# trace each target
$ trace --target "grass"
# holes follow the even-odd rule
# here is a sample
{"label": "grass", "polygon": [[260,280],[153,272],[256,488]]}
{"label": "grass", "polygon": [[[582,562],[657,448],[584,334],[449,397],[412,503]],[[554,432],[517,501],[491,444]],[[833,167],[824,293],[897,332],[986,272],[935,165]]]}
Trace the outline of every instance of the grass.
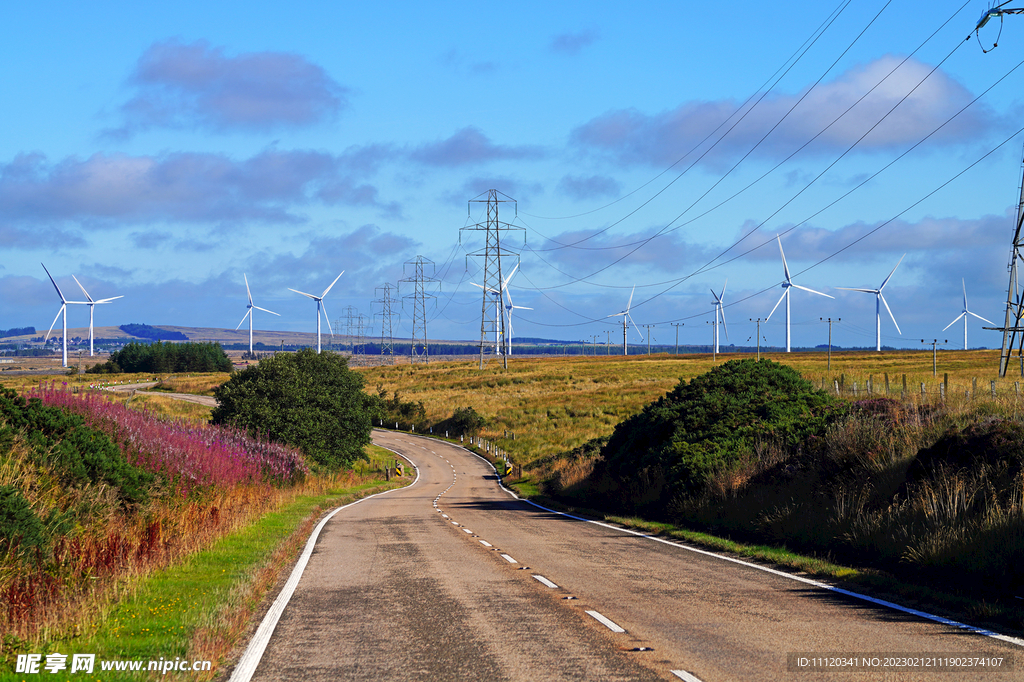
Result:
{"label": "grass", "polygon": [[230,379],[230,373],[204,373],[200,374],[191,374],[183,376],[178,375],[170,376],[161,380],[152,390],[157,391],[192,394],[196,395],[213,396],[213,390]]}
{"label": "grass", "polygon": [[[125,587],[121,599],[91,613],[88,617],[58,635],[34,642],[6,642],[7,670],[14,670],[14,656],[18,653],[96,653],[97,659],[142,660],[170,659],[213,660],[213,672],[192,679],[213,679],[226,658],[241,641],[263,598],[290,566],[322,512],[370,494],[402,485],[399,481],[385,484],[378,478],[345,476],[315,479],[296,490],[273,511],[223,537],[207,549],[194,554],[178,564],[156,571]],[[378,469],[393,458],[392,453],[373,448],[368,469]],[[139,673],[102,673],[102,679],[138,679]],[[0,672],[0,680],[20,680],[24,676]]]}

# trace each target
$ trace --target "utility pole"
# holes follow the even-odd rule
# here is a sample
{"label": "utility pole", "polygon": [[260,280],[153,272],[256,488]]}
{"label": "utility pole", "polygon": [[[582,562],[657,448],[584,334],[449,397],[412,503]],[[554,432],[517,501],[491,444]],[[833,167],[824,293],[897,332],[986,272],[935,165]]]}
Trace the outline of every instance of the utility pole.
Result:
{"label": "utility pole", "polygon": [[756,321],[756,332],[757,354],[756,358],[759,362],[760,359],[760,342],[761,338],[760,331],[760,324],[761,318],[756,318],[756,320],[752,318],[747,318],[751,321]]}
{"label": "utility pole", "polygon": [[679,346],[678,338],[679,332],[679,327],[685,326],[685,323],[670,323],[676,328],[675,333],[675,355],[679,354],[678,348]]}
{"label": "utility pole", "polygon": [[[706,321],[707,324],[711,324],[713,328],[714,340],[717,341],[718,335],[717,329],[718,321],[717,319],[713,321]],[[718,348],[717,343],[712,343],[713,353],[713,361],[717,363],[717,352]]]}
{"label": "utility pole", "polygon": [[[488,331],[493,331],[497,340],[506,339],[505,316],[500,314],[492,323],[495,329],[490,330],[487,314],[488,304],[488,296],[496,295],[499,303],[504,301],[504,283],[501,260],[502,256],[518,258],[518,254],[503,248],[501,244],[502,234],[512,230],[523,231],[525,240],[525,228],[513,227],[511,224],[499,221],[499,208],[501,203],[512,203],[517,216],[517,201],[495,189],[491,189],[468,202],[468,212],[471,216],[472,203],[486,203],[486,222],[460,228],[460,244],[462,230],[485,231],[485,245],[483,250],[467,255],[467,257],[482,257],[483,264],[480,353],[479,368],[483,370]],[[503,367],[507,370],[507,353],[502,353]],[[486,194],[486,199],[481,198]]]}
{"label": "utility pole", "polygon": [[377,287],[377,291],[382,291],[381,297],[373,302],[381,304],[382,309],[380,313],[382,327],[381,334],[381,356],[383,364],[394,365],[393,335],[392,318],[393,318],[392,303],[392,287],[390,283],[386,283],[380,287]]}
{"label": "utility pole", "polygon": [[607,337],[606,344],[606,355],[610,355],[610,334],[611,334],[610,330],[606,330]]}
{"label": "utility pole", "polygon": [[921,342],[924,344],[930,343],[933,347],[933,377],[937,375],[937,350],[936,352],[937,345],[945,345],[949,341],[944,339],[941,343],[936,338],[932,342],[928,342],[922,338]]}
{"label": "utility pole", "polygon": [[[426,298],[436,298],[435,294],[426,294],[426,287],[440,282],[436,278],[425,276],[424,269],[428,264],[434,272],[434,262],[419,255],[414,260],[405,262],[406,267],[410,265],[414,266],[414,275],[400,280],[399,285],[404,282],[412,283],[414,288],[413,294],[406,294],[403,298],[413,298],[413,319],[410,362],[415,362],[417,357],[421,357],[424,362],[428,362],[428,348],[426,328]],[[422,352],[417,351],[417,341],[422,338]]]}
{"label": "utility pole", "polygon": [[594,354],[596,358],[597,352],[597,342],[598,334],[593,334],[592,337],[594,349]]}
{"label": "utility pole", "polygon": [[[832,326],[833,322],[837,323],[841,322],[841,318],[837,318],[836,320],[832,320],[832,318],[827,318],[828,326],[829,324],[828,343],[828,360],[827,371],[831,372],[831,358],[832,336]],[[826,321],[826,318],[819,318],[822,321]]]}
{"label": "utility pole", "polygon": [[653,324],[645,324],[644,326],[647,330],[647,354],[650,355],[651,353],[651,338],[650,329],[656,326]]}

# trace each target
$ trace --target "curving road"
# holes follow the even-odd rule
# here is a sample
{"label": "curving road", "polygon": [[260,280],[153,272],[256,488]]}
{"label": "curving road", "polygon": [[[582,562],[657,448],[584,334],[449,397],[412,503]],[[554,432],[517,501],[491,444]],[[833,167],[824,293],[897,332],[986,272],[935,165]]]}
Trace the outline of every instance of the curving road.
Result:
{"label": "curving road", "polygon": [[[438,440],[375,430],[373,442],[401,454],[419,467],[416,484],[343,509],[326,523],[306,567],[269,638],[251,643],[247,655],[257,680],[565,680],[810,680],[893,679],[1006,680],[1024,677],[1011,667],[1020,649],[1017,643],[991,638],[836,593],[787,575],[550,512],[517,500],[498,486],[492,467],[465,450]],[[1001,658],[1003,668],[905,668],[898,672],[883,669],[886,657],[909,657],[912,665],[925,666],[955,655],[958,664]],[[829,671],[792,669],[798,655],[840,667]],[[853,656],[862,666],[852,673],[844,657]],[[232,680],[249,679],[240,664]]]}

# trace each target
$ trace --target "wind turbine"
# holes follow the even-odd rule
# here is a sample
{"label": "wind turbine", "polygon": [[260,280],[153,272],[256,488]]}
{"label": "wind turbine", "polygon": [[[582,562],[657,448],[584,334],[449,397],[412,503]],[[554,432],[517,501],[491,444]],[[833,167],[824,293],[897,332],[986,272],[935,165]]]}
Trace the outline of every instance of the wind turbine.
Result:
{"label": "wind turbine", "polygon": [[289,288],[289,290],[317,301],[317,353],[321,353],[321,309],[333,338],[333,330],[330,325],[329,318],[323,303],[323,299],[338,280],[345,273],[342,271],[331,284],[324,291],[320,296],[317,296]]}
{"label": "wind turbine", "polygon": [[712,288],[711,292],[715,300],[714,303],[716,311],[716,318],[714,326],[714,353],[717,355],[719,351],[719,335],[718,328],[720,315],[721,319],[721,324],[725,329],[726,336],[728,340],[728,333],[723,304],[724,294],[727,284],[726,278],[721,294],[715,294]]}
{"label": "wind turbine", "polygon": [[769,314],[765,321],[767,322],[781,303],[784,298],[786,302],[786,352],[791,352],[791,330],[790,289],[795,288],[819,295],[834,299],[834,297],[793,283],[791,277],[782,247],[779,235],[777,235],[777,239],[784,268],[785,281],[781,285],[784,291],[783,295]]}
{"label": "wind turbine", "polygon": [[104,304],[123,297],[119,296],[103,299],[97,301],[93,299],[73,274],[72,276],[89,301],[85,304],[89,306],[90,316],[89,334],[90,342],[90,357],[93,357],[94,353],[93,349],[94,343],[94,306],[98,304]]}
{"label": "wind turbine", "polygon": [[623,340],[624,356],[628,355],[627,333],[628,329],[627,321],[632,324],[640,336],[642,341],[644,340],[644,336],[631,318],[630,311],[632,299],[635,292],[635,286],[634,284],[626,310],[606,317],[613,317],[622,316],[623,332]]}
{"label": "wind turbine", "polygon": [[[254,305],[253,302],[250,289],[247,280],[247,276],[243,272],[243,276],[246,285],[248,300],[247,312],[236,328],[236,331],[247,318],[249,318],[249,355],[253,356],[253,317],[252,313],[253,309],[257,309],[266,312],[279,316],[281,316],[274,312]],[[318,324],[319,322],[319,310],[318,312]]]}
{"label": "wind turbine", "polygon": [[510,357],[512,353],[512,314],[513,310],[517,309],[534,310],[528,307],[514,305],[510,295],[508,285],[514,274],[520,265],[518,263],[505,280],[503,286],[507,301],[505,308],[509,327],[508,336],[506,343],[507,347],[507,353]]}
{"label": "wind turbine", "polygon": [[991,324],[996,324],[968,310],[968,307],[964,280],[962,278],[963,296],[963,309],[960,315],[942,330],[944,331],[954,324],[962,318],[964,319],[964,350],[968,350],[968,336],[967,332],[968,318],[968,314]]}
{"label": "wind turbine", "polygon": [[45,338],[47,341],[57,320],[57,318],[63,316],[62,360],[62,367],[67,367],[67,321],[66,319],[67,305],[72,304],[86,304],[86,302],[78,301],[69,301],[65,299],[61,291],[53,278],[43,264],[41,263],[62,302],[62,305],[57,313]]}
{"label": "wind turbine", "polygon": [[881,326],[880,307],[884,304],[898,332],[902,334],[892,312],[884,298],[882,291],[889,280],[904,258],[905,254],[877,289],[856,288],[836,287],[840,289],[876,294],[876,351],[880,352],[881,348]]}
{"label": "wind turbine", "polygon": [[494,298],[495,350],[496,355],[501,354],[504,343],[501,337],[501,327],[499,318],[501,314],[501,305],[500,292],[496,290],[488,288],[471,281],[471,285],[483,289]]}

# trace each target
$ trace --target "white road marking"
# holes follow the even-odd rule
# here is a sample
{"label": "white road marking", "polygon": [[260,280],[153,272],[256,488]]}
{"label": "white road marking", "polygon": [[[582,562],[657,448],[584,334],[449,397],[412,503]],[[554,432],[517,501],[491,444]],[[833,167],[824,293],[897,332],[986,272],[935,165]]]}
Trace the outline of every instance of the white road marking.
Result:
{"label": "white road marking", "polygon": [[618,633],[622,633],[627,632],[618,625],[598,612],[591,610],[587,610],[586,613],[594,618],[610,629],[612,631]]}
{"label": "white road marking", "polygon": [[702,682],[701,680],[692,674],[686,671],[680,670],[671,670],[670,672],[686,682]]}
{"label": "white road marking", "polygon": [[541,575],[534,574],[533,577],[540,582],[546,586],[550,588],[557,588],[558,586],[554,583],[548,579]]}
{"label": "white road marking", "polygon": [[470,530],[466,528],[462,528],[462,530],[468,534],[472,534],[473,532]]}
{"label": "white road marking", "polygon": [[457,522],[451,521],[451,522],[453,525],[458,526],[459,524]]}
{"label": "white road marking", "polygon": [[480,540],[480,542],[483,546],[488,547],[492,547],[493,545],[484,540]]}
{"label": "white road marking", "polygon": [[451,518],[447,515],[442,513],[443,518],[448,519],[450,519]]}
{"label": "white road marking", "polygon": [[503,558],[508,562],[511,564],[515,564],[518,563],[516,560],[507,554],[501,554],[502,558]]}

